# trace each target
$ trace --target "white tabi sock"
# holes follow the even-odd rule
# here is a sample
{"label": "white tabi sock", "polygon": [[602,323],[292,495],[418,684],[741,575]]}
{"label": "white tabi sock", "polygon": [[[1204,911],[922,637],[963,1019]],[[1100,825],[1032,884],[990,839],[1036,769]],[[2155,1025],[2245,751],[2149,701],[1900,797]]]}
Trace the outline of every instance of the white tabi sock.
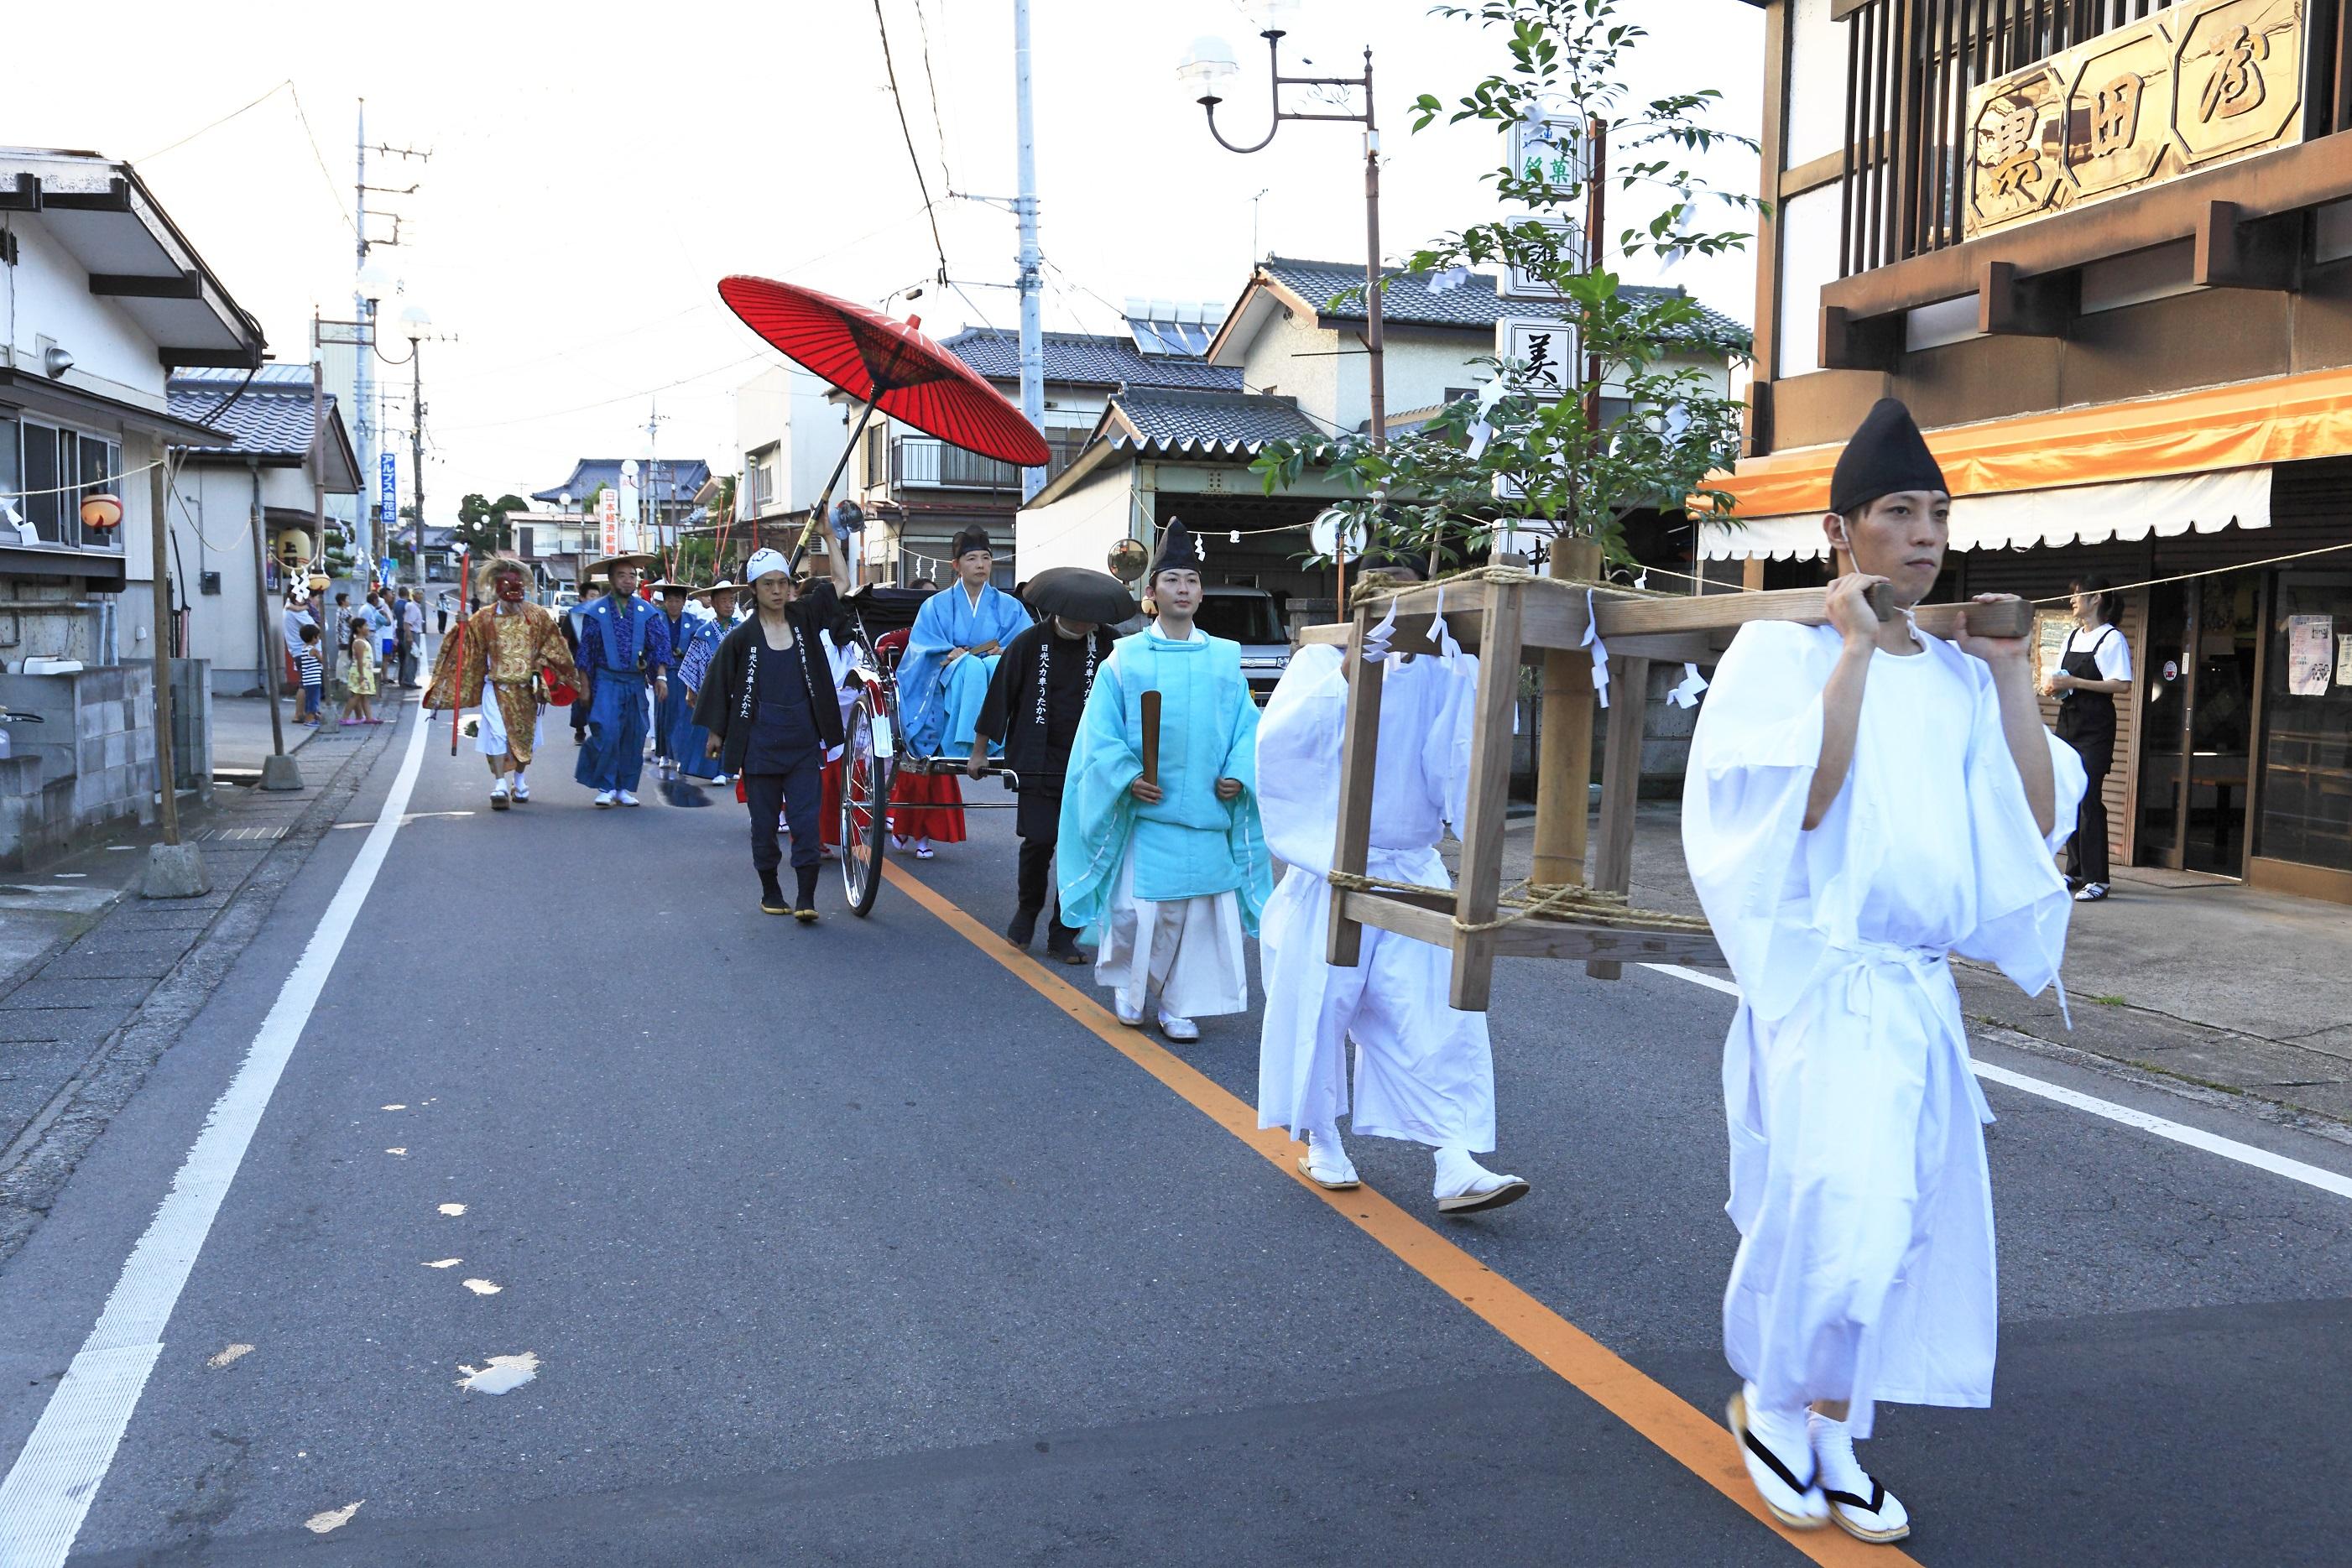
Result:
{"label": "white tabi sock", "polygon": [[1902,1502],[1878,1484],[1857,1461],[1850,1426],[1814,1411],[1807,1412],[1809,1438],[1817,1467],[1818,1482],[1842,1527],[1865,1540],[1887,1542],[1908,1534],[1908,1514]]}
{"label": "white tabi sock", "polygon": [[1439,1197],[1455,1197],[1479,1191],[1489,1191],[1506,1185],[1513,1179],[1492,1172],[1474,1158],[1465,1146],[1439,1146],[1434,1152],[1434,1173],[1433,1196]]}
{"label": "white tabi sock", "polygon": [[1765,1408],[1758,1403],[1754,1385],[1747,1385],[1747,1419],[1749,1431],[1770,1450],[1800,1479],[1807,1479],[1813,1469],[1808,1423],[1809,1412],[1801,1406],[1793,1410],[1777,1411]]}

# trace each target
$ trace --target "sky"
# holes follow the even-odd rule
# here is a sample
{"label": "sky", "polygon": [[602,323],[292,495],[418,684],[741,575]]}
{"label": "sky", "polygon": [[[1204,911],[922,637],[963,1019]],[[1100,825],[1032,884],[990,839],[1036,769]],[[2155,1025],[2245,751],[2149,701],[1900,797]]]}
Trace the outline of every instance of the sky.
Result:
{"label": "sky", "polygon": [[[369,196],[379,252],[403,281],[388,314],[422,304],[435,324],[423,350],[428,522],[450,522],[460,496],[552,487],[580,455],[646,455],[655,412],[658,452],[732,471],[740,455],[733,390],[778,359],[724,309],[714,285],[733,271],[786,278],[871,304],[913,284],[926,330],[1017,325],[1014,220],[1002,207],[950,196],[1009,197],[1016,188],[1012,0],[839,0],[550,5],[427,0],[400,9],[247,3],[210,10],[130,0],[108,8],[110,31],[136,45],[108,52],[103,91],[65,64],[89,57],[88,18],[55,6],[11,17],[13,57],[58,62],[13,86],[0,138],[19,145],[82,148],[130,161],[284,361],[308,357],[311,315],[352,315],[354,123],[363,97],[369,142],[429,151],[429,160],[370,155],[369,183],[415,193]],[[1240,157],[1217,147],[1173,69],[1195,37],[1223,37],[1245,66],[1219,126],[1243,145],[1265,133],[1264,47],[1236,0],[1032,0],[1033,74],[1047,329],[1112,331],[1128,296],[1230,305],[1258,253],[1358,262],[1365,253],[1360,127],[1286,122],[1265,152]],[[1382,250],[1393,262],[1437,234],[1495,215],[1479,175],[1500,162],[1499,138],[1482,123],[1412,133],[1409,107],[1424,91],[1449,101],[1506,61],[1502,37],[1412,0],[1301,0],[1283,45],[1286,73],[1354,75],[1372,47],[1382,145]],[[1755,135],[1760,110],[1761,13],[1738,0],[1622,0],[1627,18],[1652,29],[1629,70],[1635,95],[1717,87],[1717,127]],[[1745,256],[1685,261],[1667,276],[1727,315],[1753,320],[1753,260]],[[1707,165],[1716,185],[1754,192],[1755,158],[1734,150]],[[386,369],[389,427],[405,435],[409,369]],[[886,27],[908,129],[902,132],[880,44]],[[941,249],[956,289],[936,287]]]}

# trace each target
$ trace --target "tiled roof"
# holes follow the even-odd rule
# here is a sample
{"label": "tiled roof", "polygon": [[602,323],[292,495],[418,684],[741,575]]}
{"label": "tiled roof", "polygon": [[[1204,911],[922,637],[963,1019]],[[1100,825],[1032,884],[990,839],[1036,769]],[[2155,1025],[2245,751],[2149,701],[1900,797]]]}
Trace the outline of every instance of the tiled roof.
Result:
{"label": "tiled roof", "polygon": [[[310,452],[314,434],[310,370],[305,365],[264,365],[239,396],[228,401],[247,381],[245,371],[182,371],[172,373],[167,385],[169,409],[173,417],[201,423],[233,435],[228,444],[193,448],[196,452],[301,459]],[[330,412],[336,401],[331,393],[321,401]]]}
{"label": "tiled roof", "polygon": [[1200,392],[1128,390],[1111,398],[1110,413],[1123,418],[1141,438],[1138,443],[1114,423],[1107,429],[1112,446],[1134,448],[1150,453],[1255,454],[1269,440],[1304,440],[1318,431],[1291,397],[1238,392]]}
{"label": "tiled roof", "polygon": [[[1044,332],[1044,381],[1083,385],[1150,387],[1240,392],[1240,371],[1212,366],[1198,358],[1175,355],[1146,355],[1138,350],[1131,339],[1076,333]],[[1014,330],[984,329],[969,329],[941,341],[946,348],[982,377],[992,381],[1017,382],[1020,374],[1019,338]]]}
{"label": "tiled roof", "polygon": [[[648,497],[657,504],[688,503],[709,477],[709,468],[704,460],[659,458],[654,460],[655,474],[640,476]],[[617,489],[623,458],[599,459],[578,459],[570,477],[562,483],[530,494],[533,500],[556,502],[568,491],[575,504],[583,502],[599,486]],[[646,466],[641,459],[641,471]]]}
{"label": "tiled roof", "polygon": [[[1505,315],[1542,317],[1559,313],[1550,302],[1509,300],[1499,298],[1495,276],[1473,271],[1454,287],[1433,288],[1434,275],[1414,274],[1393,268],[1386,270],[1382,301],[1384,321],[1389,324],[1489,328]],[[1306,300],[1322,315],[1341,319],[1363,319],[1364,269],[1361,265],[1267,256],[1259,270],[1279,286]],[[1702,340],[1707,347],[1746,352],[1752,338],[1747,326],[1702,304],[1699,308]],[[1661,298],[1684,295],[1679,287],[1628,284],[1621,291],[1635,298]]]}

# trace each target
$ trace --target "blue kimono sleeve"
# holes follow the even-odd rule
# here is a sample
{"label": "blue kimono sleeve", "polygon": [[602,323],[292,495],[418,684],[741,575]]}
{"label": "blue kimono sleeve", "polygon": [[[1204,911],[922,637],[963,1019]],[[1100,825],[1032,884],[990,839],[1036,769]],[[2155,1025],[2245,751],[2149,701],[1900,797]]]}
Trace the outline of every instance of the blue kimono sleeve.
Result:
{"label": "blue kimono sleeve", "polygon": [[689,640],[678,666],[677,678],[691,702],[701,688],[707,676],[710,661],[719,640],[712,632],[719,623],[714,621],[702,623]]}
{"label": "blue kimono sleeve", "polygon": [[1056,866],[1063,920],[1072,925],[1098,930],[1133,832],[1136,803],[1129,787],[1141,775],[1141,758],[1128,742],[1125,703],[1117,655],[1101,666],[1087,700],[1066,772],[1059,819]]}
{"label": "blue kimono sleeve", "polygon": [[940,675],[946,655],[959,645],[954,635],[951,595],[961,591],[952,587],[930,595],[919,608],[896,674],[901,724],[911,750],[920,755],[930,752],[945,714],[939,696]]}

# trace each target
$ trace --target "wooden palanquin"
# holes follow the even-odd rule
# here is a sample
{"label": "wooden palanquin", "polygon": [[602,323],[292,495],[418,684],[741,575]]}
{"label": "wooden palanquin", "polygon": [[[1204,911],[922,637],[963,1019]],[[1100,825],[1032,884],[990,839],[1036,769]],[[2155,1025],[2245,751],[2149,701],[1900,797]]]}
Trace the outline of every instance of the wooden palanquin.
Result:
{"label": "wooden palanquin", "polygon": [[[1594,908],[1505,920],[1504,833],[1520,664],[1582,647],[1591,618],[1607,650],[1611,690],[1591,889],[1622,896],[1629,888],[1651,662],[1715,664],[1741,624],[1763,619],[1822,623],[1827,589],[1659,597],[1500,569],[1360,601],[1349,622],[1308,628],[1303,640],[1359,650],[1368,631],[1395,607],[1388,644],[1395,653],[1434,653],[1430,629],[1441,603],[1447,630],[1463,647],[1479,654],[1472,759],[1459,878],[1452,894],[1336,885],[1367,873],[1382,685],[1381,665],[1350,658],[1328,960],[1353,966],[1366,924],[1452,950],[1450,1004],[1464,1010],[1486,1010],[1497,956],[1581,959],[1597,977],[1617,978],[1624,961],[1721,967],[1724,961],[1712,936],[1686,917],[1645,918],[1636,910]],[[1940,637],[1956,636],[1964,609],[1986,635],[2026,635],[2031,605],[2011,601],[1997,604],[1919,606],[1916,623]],[[1588,812],[1586,779],[1555,780],[1538,803],[1540,812]],[[1591,724],[1590,689],[1559,708],[1547,708],[1547,723]]]}

